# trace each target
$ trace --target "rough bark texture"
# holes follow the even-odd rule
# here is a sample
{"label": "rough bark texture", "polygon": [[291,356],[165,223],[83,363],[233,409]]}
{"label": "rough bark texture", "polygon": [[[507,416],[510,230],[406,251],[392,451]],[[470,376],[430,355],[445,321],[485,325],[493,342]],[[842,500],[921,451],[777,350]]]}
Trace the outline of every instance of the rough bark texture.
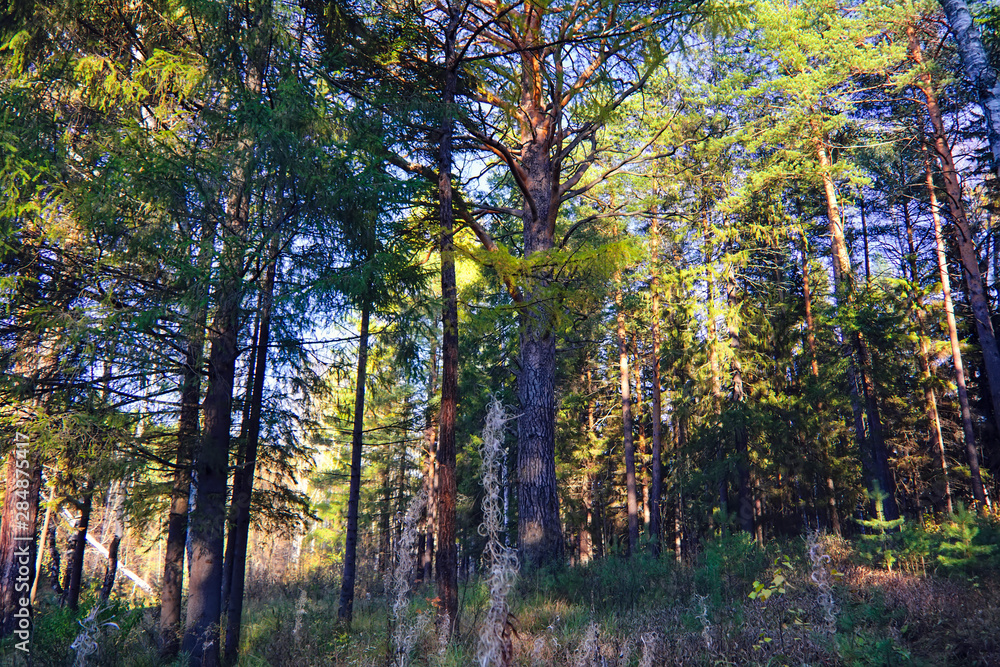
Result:
{"label": "rough bark texture", "polygon": [[354,594],[357,566],[358,516],[363,446],[365,389],[367,365],[370,307],[366,303],[362,309],[356,382],[349,491],[343,575],[338,610],[338,618],[348,624],[352,621]]}
{"label": "rough bark texture", "polygon": [[992,154],[994,174],[1000,177],[1000,81],[995,70],[990,63],[980,37],[979,30],[975,25],[965,0],[939,0],[954,34],[966,73],[975,85],[986,121],[988,139]]}

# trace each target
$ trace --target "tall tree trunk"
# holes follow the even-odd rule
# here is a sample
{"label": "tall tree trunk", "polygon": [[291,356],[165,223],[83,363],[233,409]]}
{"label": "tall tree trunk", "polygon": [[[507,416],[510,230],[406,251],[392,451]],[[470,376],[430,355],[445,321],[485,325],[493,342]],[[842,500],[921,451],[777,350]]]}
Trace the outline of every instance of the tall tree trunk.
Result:
{"label": "tall tree trunk", "polygon": [[662,511],[661,506],[663,491],[662,440],[662,403],[660,365],[661,342],[660,337],[660,322],[661,316],[660,303],[659,254],[660,239],[658,215],[654,210],[650,225],[651,263],[650,290],[651,294],[651,327],[652,347],[651,351],[652,387],[652,435],[650,511],[651,519],[649,530],[651,551],[655,558],[661,554],[662,527]]}
{"label": "tall tree trunk", "polygon": [[70,555],[66,568],[63,601],[71,610],[77,610],[79,606],[79,600],[82,583],[84,557],[86,545],[86,538],[92,511],[93,490],[91,482],[87,482],[83,492],[83,498],[80,508],[80,517],[77,522],[75,532],[71,538],[71,548]]}
{"label": "tall tree trunk", "polygon": [[940,0],[957,43],[959,52],[967,75],[976,87],[986,122],[988,139],[992,155],[993,173],[1000,178],[1000,83],[996,70],[992,67],[965,0]]}
{"label": "tall tree trunk", "polygon": [[441,602],[439,611],[449,624],[448,635],[456,628],[458,608],[458,561],[456,523],[457,482],[456,477],[456,429],[458,386],[458,328],[457,289],[455,269],[453,192],[451,178],[454,104],[458,77],[457,68],[456,37],[462,14],[458,7],[448,4],[449,20],[445,38],[445,73],[441,138],[439,149],[438,194],[439,201],[442,307],[442,362],[438,449],[437,454],[438,485],[437,510],[438,532],[436,542],[437,595]]}
{"label": "tall tree trunk", "polygon": [[970,465],[970,474],[973,485],[973,497],[978,502],[985,502],[985,491],[983,487],[979,468],[977,447],[970,402],[950,285],[950,278],[939,210],[929,159],[927,165],[926,182],[934,227],[936,256],[944,303],[945,312],[960,407],[967,458]]}
{"label": "tall tree trunk", "polygon": [[[188,604],[182,648],[199,667],[217,667],[220,663],[220,631],[227,491],[231,435],[233,394],[246,269],[244,254],[245,239],[249,229],[251,171],[253,163],[254,136],[247,131],[239,140],[235,150],[237,165],[230,180],[215,302],[216,307],[209,333],[208,383],[202,409],[204,430],[193,464],[196,480],[195,508],[189,513],[190,573]],[[260,96],[270,41],[264,33],[270,16],[270,2],[255,4],[246,17],[246,28],[255,34],[246,58],[247,64],[241,92],[253,100]]]}
{"label": "tall tree trunk", "polygon": [[[876,388],[873,376],[873,365],[867,342],[858,330],[849,334],[850,345],[857,360],[857,378],[864,396],[868,428],[867,435],[863,429],[858,433],[860,445],[867,445],[867,451],[862,453],[863,471],[866,458],[869,465],[867,484],[871,497],[873,515],[877,514],[876,505],[883,494],[882,507],[886,519],[893,520],[900,516],[895,496],[895,482],[888,460],[888,452],[884,438]],[[854,280],[835,186],[831,173],[832,165],[825,141],[814,126],[814,145],[820,168],[820,175],[823,183],[829,223],[834,284],[839,307],[850,307],[854,297]],[[856,428],[859,422],[856,415]]]}
{"label": "tall tree trunk", "polygon": [[352,618],[357,565],[357,550],[360,490],[363,445],[365,389],[368,351],[369,323],[371,306],[366,301],[362,304],[356,384],[353,431],[345,548],[342,582],[338,610],[338,618],[349,625]]}
{"label": "tall tree trunk", "polygon": [[[806,345],[810,360],[810,370],[814,379],[819,380],[819,370],[815,339],[815,326],[812,311],[812,305],[807,246],[807,238],[802,230],[801,267],[806,329]],[[836,497],[836,489],[833,477],[833,465],[827,443],[823,443],[823,454],[826,482],[828,512],[831,528],[835,535],[841,536],[841,529]],[[758,496],[757,505],[761,502]]]}
{"label": "tall tree trunk", "polygon": [[[918,77],[917,84],[925,98],[925,107],[933,128],[933,147],[941,164],[947,202],[954,226],[953,230],[966,280],[968,297],[975,322],[986,371],[995,423],[1000,427],[1000,354],[992,324],[987,296],[980,271],[977,251],[962,199],[961,185],[951,149],[948,143],[941,112],[930,73]],[[978,502],[985,503],[985,491],[982,484],[974,438],[971,429],[966,435],[966,446],[972,475],[973,493]],[[923,62],[921,47],[912,25],[907,30],[911,58],[919,65]],[[938,216],[933,182],[928,163],[929,192],[933,196],[932,211],[934,216]],[[959,375],[960,357],[954,356],[956,347],[952,345],[957,375]],[[947,265],[939,257],[939,270],[947,274]],[[957,4],[952,0],[943,0],[943,4]],[[941,221],[936,217],[938,228]]]}
{"label": "tall tree trunk", "polygon": [[650,520],[650,509],[649,486],[645,472],[645,460],[648,455],[644,414],[644,401],[642,393],[642,368],[638,336],[633,333],[632,340],[632,354],[635,362],[632,368],[635,389],[633,419],[638,440],[636,452],[637,478],[637,484],[642,487],[639,499],[644,530],[648,533]]}
{"label": "tall tree trunk", "polygon": [[623,427],[623,447],[625,467],[628,537],[626,557],[636,553],[639,538],[637,493],[635,463],[635,452],[633,440],[633,427],[630,382],[630,377],[626,326],[621,283],[622,279],[620,271],[615,274],[615,281],[618,286],[615,295],[618,348],[619,352],[619,373]]}
{"label": "tall tree trunk", "polygon": [[[918,348],[918,359],[924,391],[925,407],[928,424],[928,430],[933,447],[939,458],[942,475],[945,503],[948,514],[953,513],[953,506],[945,448],[935,394],[931,381],[932,377],[929,345],[926,333],[927,327],[923,299],[917,291],[914,311],[917,322]],[[902,205],[908,252],[908,265],[911,283],[919,290],[920,280],[917,264],[917,255],[913,232],[913,226],[909,211],[908,202],[904,200]]]}
{"label": "tall tree trunk", "polygon": [[737,412],[733,430],[734,446],[737,457],[737,467],[739,487],[739,499],[738,518],[741,530],[749,534],[754,534],[754,502],[750,474],[750,456],[748,436],[744,412],[746,399],[744,389],[740,356],[741,352],[739,297],[734,279],[730,278],[726,283],[729,310],[727,323],[732,351],[732,367],[734,408]]}
{"label": "tall tree trunk", "polygon": [[167,662],[176,657],[181,641],[181,621],[184,562],[188,531],[188,515],[192,476],[192,460],[197,447],[200,430],[201,390],[207,316],[207,275],[215,254],[212,249],[217,227],[213,216],[203,231],[196,264],[198,279],[193,283],[190,316],[180,377],[180,407],[177,432],[177,445],[171,490],[164,557],[164,568],[160,593],[159,635],[161,660]]}
{"label": "tall tree trunk", "polygon": [[[520,559],[523,567],[531,568],[561,561],[564,553],[555,468],[555,395],[556,337],[547,288],[551,277],[542,275],[532,279],[524,291],[524,307],[520,309],[520,366],[517,378],[520,413],[518,420],[518,528]],[[555,225],[560,201],[559,173],[562,159],[551,156],[560,117],[543,97],[546,87],[541,85],[545,54],[540,46],[544,41],[542,24],[546,11],[534,4],[523,16],[523,48],[520,52],[520,167],[517,171],[525,201],[522,215],[524,258],[554,248]]]}
{"label": "tall tree trunk", "polygon": [[251,391],[244,457],[234,472],[231,507],[232,527],[228,539],[234,546],[232,552],[231,580],[229,588],[224,656],[227,663],[234,664],[237,660],[241,627],[249,531],[251,516],[251,504],[259,442],[263,392],[266,375],[274,284],[281,239],[276,232],[271,238],[268,259],[259,299],[259,328],[256,344],[255,367]]}
{"label": "tall tree trunk", "polygon": [[[7,637],[16,631],[17,643],[27,642],[30,636],[30,625],[31,605],[21,606],[21,599],[29,597],[32,584],[36,575],[35,568],[37,543],[36,528],[41,482],[41,468],[34,454],[27,451],[27,440],[15,435],[15,447],[11,449],[7,460],[2,518],[0,518],[0,638]],[[27,623],[22,621],[26,612],[29,616]]]}

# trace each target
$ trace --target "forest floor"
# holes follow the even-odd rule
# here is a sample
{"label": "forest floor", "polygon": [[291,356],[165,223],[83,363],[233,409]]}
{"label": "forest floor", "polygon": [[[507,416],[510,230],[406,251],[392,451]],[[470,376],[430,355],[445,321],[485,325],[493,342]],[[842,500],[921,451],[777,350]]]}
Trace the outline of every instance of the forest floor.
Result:
{"label": "forest floor", "polygon": [[[509,596],[511,666],[610,667],[668,665],[1000,665],[1000,573],[993,566],[943,573],[930,569],[926,559],[897,558],[881,548],[828,538],[812,549],[803,539],[772,543],[763,550],[739,535],[707,543],[692,565],[644,556],[602,559],[586,565],[522,576]],[[350,631],[337,624],[338,582],[330,567],[318,567],[284,581],[250,580],[240,666],[476,666],[477,637],[490,600],[484,582],[474,579],[462,585],[458,635],[445,642],[433,623],[434,586],[417,586],[399,629],[393,626],[387,596],[378,578],[370,577],[359,589]],[[112,667],[156,665],[154,609],[117,602],[98,616],[91,636],[100,648],[82,664]],[[73,664],[77,654],[68,647],[80,633],[79,619],[89,607],[85,602],[79,615],[52,606],[37,615],[31,662],[39,667]],[[0,645],[3,664],[15,664],[8,644]]]}

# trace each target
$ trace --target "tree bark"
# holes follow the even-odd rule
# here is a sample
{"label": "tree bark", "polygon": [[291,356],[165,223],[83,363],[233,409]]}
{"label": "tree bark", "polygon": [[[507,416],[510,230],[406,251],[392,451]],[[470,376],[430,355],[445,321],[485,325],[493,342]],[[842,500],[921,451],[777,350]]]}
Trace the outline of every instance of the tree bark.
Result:
{"label": "tree bark", "polygon": [[[926,108],[933,130],[933,147],[941,164],[947,203],[953,224],[953,230],[965,276],[969,302],[972,310],[986,371],[995,422],[1000,429],[1000,354],[992,324],[988,300],[980,271],[978,255],[962,198],[961,185],[951,149],[948,143],[941,111],[930,74],[926,73],[917,78],[917,85],[924,95]],[[981,504],[985,503],[985,490],[982,484],[973,432],[970,427],[965,438],[975,500]],[[918,65],[923,63],[922,50],[912,25],[907,27],[910,56]],[[931,209],[939,229],[940,225],[933,181],[928,163],[929,194],[933,197]],[[961,364],[960,356],[955,356],[957,347],[952,344],[957,378]],[[939,257],[939,270],[947,274],[947,263]],[[943,0],[943,4],[955,4],[953,0]],[[953,315],[953,307],[946,310]],[[966,417],[963,410],[963,425]]]}
{"label": "tree bark", "polygon": [[447,631],[449,635],[456,629],[458,609],[458,559],[456,525],[457,482],[456,477],[456,430],[458,387],[458,327],[457,288],[455,268],[453,192],[451,178],[452,163],[453,117],[458,75],[457,68],[456,38],[462,12],[454,5],[448,4],[449,20],[444,43],[445,71],[441,139],[439,148],[438,193],[439,204],[442,307],[442,354],[441,395],[437,457],[438,488],[437,503],[436,576],[437,594],[440,601],[439,614],[448,624]]}
{"label": "tree bark", "polygon": [[[35,569],[37,543],[36,528],[41,482],[41,468],[33,454],[27,453],[22,457],[17,454],[25,451],[26,441],[16,440],[15,445],[25,442],[25,449],[15,446],[8,454],[2,515],[0,519],[0,638],[7,637],[17,630],[25,630],[18,615],[25,607],[29,615],[33,612],[29,601],[26,607],[20,604],[22,598],[28,598],[36,574]],[[18,634],[18,642],[28,638]]]}
{"label": "tree bark", "polygon": [[360,488],[363,446],[365,390],[368,350],[369,323],[371,306],[366,301],[362,306],[356,384],[348,506],[345,549],[342,580],[337,619],[349,625],[352,619],[357,562],[357,548]]}
{"label": "tree bark", "polygon": [[[198,667],[217,667],[220,663],[220,631],[229,456],[231,437],[233,395],[246,267],[244,257],[245,238],[249,229],[251,168],[253,164],[254,137],[248,132],[238,142],[236,149],[238,163],[230,181],[215,301],[216,307],[209,335],[208,383],[202,411],[204,430],[193,464],[196,477],[195,508],[189,513],[190,567],[189,595],[182,648]],[[261,93],[269,43],[262,35],[257,35],[246,54],[247,65],[241,93],[255,100]],[[253,14],[247,17],[247,28],[252,31],[263,30],[264,15],[270,12],[269,2],[253,6]]]}
{"label": "tree bark", "polygon": [[652,384],[652,435],[650,511],[651,519],[649,530],[651,551],[655,558],[661,554],[662,527],[662,515],[661,504],[663,492],[662,441],[662,403],[660,365],[661,342],[660,337],[660,317],[659,245],[660,241],[658,215],[654,210],[650,225],[651,263],[650,290],[651,294],[651,326],[652,348],[651,352]]}
{"label": "tree bark", "polygon": [[927,166],[926,181],[934,227],[936,256],[944,303],[944,307],[961,414],[966,452],[970,467],[970,473],[973,484],[973,496],[976,501],[985,503],[985,491],[982,484],[978,461],[978,453],[962,355],[950,285],[950,278],[940,216],[938,210],[938,202],[928,159]]}
{"label": "tree bark", "polygon": [[93,489],[89,481],[84,489],[79,518],[76,525],[75,532],[71,538],[71,547],[69,559],[66,566],[63,602],[72,610],[78,610],[83,572],[83,563],[86,545],[86,538],[92,511]]}
{"label": "tree bark", "polygon": [[630,378],[626,326],[621,287],[621,275],[619,271],[615,277],[618,287],[615,296],[617,311],[616,315],[619,356],[619,374],[622,410],[623,430],[623,445],[625,468],[628,530],[628,539],[626,556],[629,557],[636,552],[639,538],[637,492],[635,466],[635,452],[633,440],[633,429],[630,384]]}
{"label": "tree bark", "polygon": [[959,52],[967,75],[976,87],[986,122],[987,134],[992,156],[994,175],[1000,177],[1000,81],[995,70],[990,63],[980,37],[979,30],[975,25],[965,0],[940,0],[957,43]]}
{"label": "tree bark", "polygon": [[259,328],[256,344],[255,366],[252,385],[244,456],[234,473],[231,507],[232,527],[228,540],[233,544],[231,574],[229,589],[224,657],[227,663],[234,664],[237,660],[241,627],[249,531],[251,518],[251,504],[259,442],[263,392],[266,375],[274,285],[280,245],[280,236],[275,232],[271,239],[267,265],[259,299]]}
{"label": "tree bark", "polygon": [[737,468],[739,487],[739,499],[738,518],[741,530],[751,535],[755,534],[754,513],[754,501],[750,475],[750,454],[748,436],[744,413],[746,396],[744,389],[740,356],[742,344],[740,333],[739,295],[734,281],[731,277],[726,283],[729,310],[727,324],[732,352],[732,369],[734,409],[737,413],[733,429],[734,446],[737,457]]}
{"label": "tree bark", "polygon": [[[915,306],[914,311],[917,324],[918,348],[918,363],[924,388],[925,409],[927,418],[929,438],[938,457],[941,469],[946,510],[949,515],[953,513],[953,505],[946,454],[935,393],[931,381],[932,377],[929,345],[926,333],[927,327],[923,299],[918,292],[914,302]],[[913,225],[910,215],[908,202],[904,200],[902,205],[908,252],[908,266],[910,273],[910,279],[915,288],[919,290],[920,280],[917,264],[917,256],[913,233]]]}
{"label": "tree bark", "polygon": [[[888,460],[888,451],[885,444],[876,388],[873,376],[873,366],[867,342],[858,330],[849,333],[849,340],[858,364],[857,377],[864,397],[868,428],[867,435],[863,429],[858,433],[860,445],[867,445],[867,452],[862,452],[862,467],[864,472],[864,460],[868,460],[869,468],[866,482],[871,496],[873,516],[877,514],[876,507],[880,495],[884,494],[882,509],[887,520],[894,520],[900,516],[895,496],[895,482]],[[831,173],[832,164],[824,138],[817,134],[813,140],[825,193],[830,232],[833,275],[838,307],[850,307],[854,298],[854,279],[835,187]]]}
{"label": "tree bark", "polygon": [[192,460],[197,447],[200,429],[202,375],[207,317],[207,275],[215,254],[212,249],[216,233],[216,224],[213,218],[207,223],[203,232],[196,262],[198,279],[193,282],[189,325],[186,339],[180,379],[180,407],[177,432],[177,444],[168,515],[163,574],[160,593],[159,635],[161,660],[167,662],[176,657],[181,641],[181,621],[184,562],[188,531],[188,515],[192,476]]}

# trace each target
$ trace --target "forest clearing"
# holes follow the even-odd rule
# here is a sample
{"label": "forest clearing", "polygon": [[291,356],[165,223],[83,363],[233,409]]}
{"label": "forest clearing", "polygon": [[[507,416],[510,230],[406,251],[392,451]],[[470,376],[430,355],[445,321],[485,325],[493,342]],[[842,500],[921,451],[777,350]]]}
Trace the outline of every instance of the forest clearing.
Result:
{"label": "forest clearing", "polygon": [[1000,222],[1000,5],[959,0],[86,0],[13,0],[0,7],[0,359],[0,664],[16,666],[299,666],[1000,665]]}

